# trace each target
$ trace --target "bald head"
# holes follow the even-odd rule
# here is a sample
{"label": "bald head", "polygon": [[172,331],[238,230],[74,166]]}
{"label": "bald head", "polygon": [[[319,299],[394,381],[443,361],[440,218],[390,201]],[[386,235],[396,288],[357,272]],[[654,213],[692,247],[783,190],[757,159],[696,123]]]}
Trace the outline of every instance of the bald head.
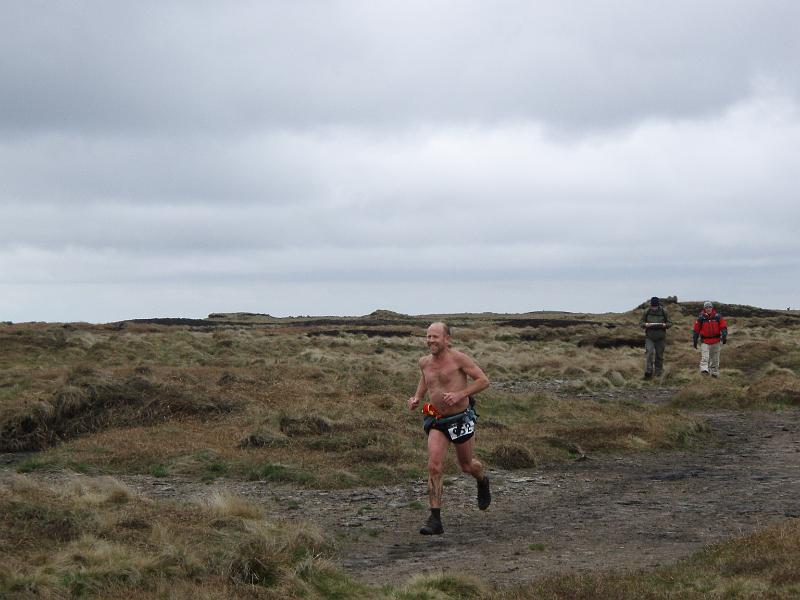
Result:
{"label": "bald head", "polygon": [[429,326],[428,330],[434,327],[438,328],[441,333],[445,336],[450,336],[450,328],[446,323],[442,322],[434,322]]}
{"label": "bald head", "polygon": [[450,331],[448,326],[442,322],[435,322],[430,325],[427,330],[426,341],[430,351],[434,356],[446,351],[449,346]]}

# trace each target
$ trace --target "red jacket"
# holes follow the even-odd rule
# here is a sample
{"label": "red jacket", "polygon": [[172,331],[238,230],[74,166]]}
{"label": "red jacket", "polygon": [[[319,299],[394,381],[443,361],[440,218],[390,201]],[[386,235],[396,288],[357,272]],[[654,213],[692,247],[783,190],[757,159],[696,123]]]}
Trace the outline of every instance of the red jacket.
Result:
{"label": "red jacket", "polygon": [[716,309],[712,308],[710,314],[706,313],[704,309],[698,317],[694,324],[693,330],[695,334],[699,334],[704,344],[715,344],[720,342],[721,336],[727,335],[727,324],[724,318],[717,313]]}

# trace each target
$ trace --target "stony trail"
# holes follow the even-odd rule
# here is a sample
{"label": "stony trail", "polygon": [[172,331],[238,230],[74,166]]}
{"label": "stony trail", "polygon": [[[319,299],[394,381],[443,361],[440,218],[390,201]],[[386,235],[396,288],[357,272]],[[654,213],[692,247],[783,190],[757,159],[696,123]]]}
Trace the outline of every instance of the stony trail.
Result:
{"label": "stony trail", "polygon": [[488,470],[492,478],[493,503],[485,513],[476,509],[474,480],[464,475],[446,478],[443,514],[445,535],[429,537],[417,533],[427,514],[426,481],[401,481],[393,486],[355,490],[313,491],[262,482],[217,481],[210,484],[175,477],[123,476],[121,480],[148,497],[198,502],[217,490],[237,493],[263,505],[269,517],[309,520],[336,538],[343,568],[371,583],[401,583],[417,573],[452,569],[471,573],[489,582],[506,585],[523,582],[544,574],[562,571],[577,572],[617,568],[636,569],[671,563],[711,543],[744,534],[790,517],[800,517],[800,413],[793,411],[779,412],[699,412],[712,428],[712,440],[701,449],[617,456],[591,456],[585,460],[521,471]]}
{"label": "stony trail", "polygon": [[272,517],[310,520],[336,537],[344,569],[371,582],[402,583],[414,574],[451,568],[467,570],[490,582],[505,585],[525,581],[545,573],[620,568],[647,568],[677,561],[706,545],[800,515],[800,414],[795,412],[773,413],[714,412],[700,415],[711,425],[714,441],[701,449],[620,456],[599,456],[572,463],[514,472],[491,470],[494,502],[485,513],[476,509],[474,480],[467,476],[447,477],[443,512],[444,536],[420,536],[417,530],[427,516],[426,481],[403,481],[396,486],[342,491],[308,491],[256,482],[205,485],[197,482],[136,477],[124,478],[130,485],[150,496],[199,499],[217,489],[234,491],[263,504]]}

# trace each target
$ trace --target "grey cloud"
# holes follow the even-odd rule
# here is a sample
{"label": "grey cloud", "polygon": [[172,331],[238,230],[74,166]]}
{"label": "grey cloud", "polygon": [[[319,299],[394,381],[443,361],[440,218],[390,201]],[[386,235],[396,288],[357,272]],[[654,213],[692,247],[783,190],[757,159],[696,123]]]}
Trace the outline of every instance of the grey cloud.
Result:
{"label": "grey cloud", "polygon": [[25,139],[13,138],[0,143],[0,170],[4,183],[3,195],[11,199],[25,197],[27,202],[60,203],[77,205],[101,202],[114,203],[135,202],[139,204],[245,203],[252,202],[277,205],[307,200],[320,194],[319,186],[303,154],[304,150],[279,134],[270,136],[264,140],[211,138],[206,136],[164,137],[91,137],[63,135],[41,135]]}
{"label": "grey cloud", "polygon": [[[800,132],[796,24],[800,6],[786,2],[705,3],[579,2],[236,2],[31,2],[0,4],[0,318],[103,319],[245,310],[280,314],[368,312],[380,307],[409,312],[476,310],[624,310],[655,293],[772,305],[797,292],[797,151]],[[708,264],[720,265],[726,277],[708,283]]]}
{"label": "grey cloud", "polygon": [[0,128],[7,131],[246,131],[251,128],[306,128],[337,123],[391,127],[413,123],[540,121],[562,130],[628,125],[647,118],[698,118],[718,112],[750,95],[759,80],[782,86],[787,94],[797,97],[798,76],[792,56],[800,55],[800,46],[792,24],[798,22],[800,7],[788,2],[676,2],[658,5],[625,1],[588,5],[584,3],[462,2],[375,3],[371,2],[216,3],[174,2],[111,3],[101,2],[5,3],[0,40]]}
{"label": "grey cloud", "polygon": [[[643,127],[630,137],[594,139],[591,143],[554,143],[535,129],[428,131],[395,139],[339,130],[335,135],[294,136],[237,142],[171,162],[181,144],[157,139],[152,147],[133,139],[129,144],[94,142],[95,150],[81,156],[81,143],[39,144],[18,153],[13,145],[2,151],[9,191],[5,220],[0,223],[3,245],[33,244],[51,248],[75,245],[90,248],[125,247],[145,253],[169,249],[179,252],[227,252],[289,246],[363,248],[444,243],[452,245],[510,245],[531,240],[616,247],[646,243],[653,233],[642,221],[657,217],[660,229],[682,234],[680,253],[688,252],[699,244],[694,236],[713,246],[734,238],[741,252],[792,245],[791,216],[799,213],[793,201],[794,166],[789,154],[800,133],[790,121],[778,120],[768,126],[760,119],[766,107],[714,123]],[[758,218],[752,224],[741,217],[752,212],[755,199],[760,203]],[[768,224],[773,234],[764,240],[761,227]],[[52,155],[41,167],[35,163],[44,154]],[[754,139],[748,130],[757,130],[762,139]]]}

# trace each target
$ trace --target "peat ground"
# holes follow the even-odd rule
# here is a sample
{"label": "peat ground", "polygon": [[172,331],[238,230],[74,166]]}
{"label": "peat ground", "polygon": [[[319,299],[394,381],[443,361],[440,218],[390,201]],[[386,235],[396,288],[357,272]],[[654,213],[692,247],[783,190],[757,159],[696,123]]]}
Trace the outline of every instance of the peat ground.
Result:
{"label": "peat ground", "polygon": [[[201,501],[217,490],[238,494],[264,506],[272,518],[301,519],[317,524],[337,540],[341,564],[350,573],[372,583],[401,583],[417,573],[447,570],[473,574],[488,582],[503,585],[521,583],[554,572],[649,568],[677,561],[704,546],[800,515],[800,414],[789,410],[778,412],[742,412],[720,411],[696,413],[707,421],[712,432],[707,445],[689,450],[617,455],[597,455],[567,464],[544,465],[534,469],[505,471],[489,468],[493,486],[493,503],[485,513],[476,509],[474,480],[465,475],[446,478],[443,517],[446,533],[428,538],[417,533],[427,514],[426,481],[401,481],[393,486],[328,491],[306,490],[271,483],[219,480],[209,483],[175,477],[125,476],[118,478],[146,496],[179,501]],[[641,402],[664,402],[673,391],[655,386],[646,390],[624,392],[625,399],[637,398]],[[68,475],[42,472],[30,476],[57,479]],[[480,448],[480,435],[493,435],[493,430],[479,431],[476,445]],[[11,467],[0,463],[0,478]]]}

